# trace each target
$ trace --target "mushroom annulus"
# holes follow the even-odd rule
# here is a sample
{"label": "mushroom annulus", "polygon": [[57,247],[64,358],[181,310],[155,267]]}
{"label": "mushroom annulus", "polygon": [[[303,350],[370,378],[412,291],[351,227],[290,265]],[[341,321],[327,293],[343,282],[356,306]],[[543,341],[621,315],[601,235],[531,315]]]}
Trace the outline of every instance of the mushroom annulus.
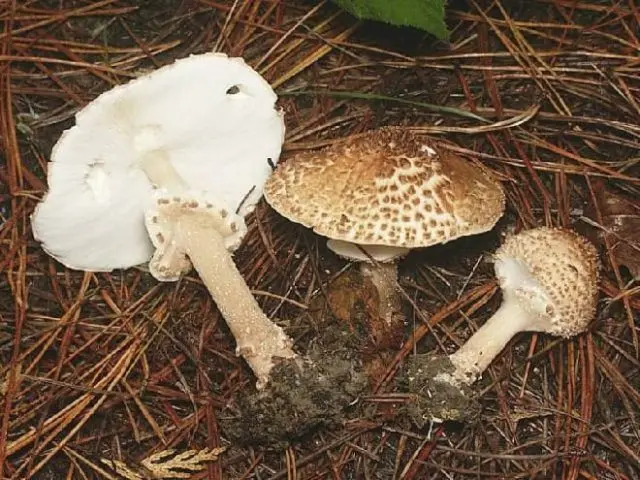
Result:
{"label": "mushroom annulus", "polygon": [[117,268],[126,268],[149,261],[150,273],[160,281],[174,281],[195,266],[235,337],[238,353],[243,356],[257,377],[259,387],[266,383],[275,357],[295,358],[291,341],[281,328],[265,316],[236,267],[231,256],[246,232],[245,217],[262,197],[263,185],[279,157],[285,129],[282,112],[275,108],[277,97],[267,82],[241,59],[217,53],[208,53],[184,58],[104,93],[76,114],[76,124],[64,133],[54,147],[48,167],[48,191],[32,216],[33,233],[45,251],[69,268],[90,271],[110,271]]}
{"label": "mushroom annulus", "polygon": [[264,193],[266,201],[279,213],[290,220],[299,223],[328,238],[327,247],[338,255],[360,263],[362,274],[370,279],[378,291],[380,302],[380,316],[390,323],[399,303],[397,292],[397,260],[413,249],[442,244],[464,236],[483,233],[491,229],[503,214],[505,199],[500,183],[482,167],[462,158],[432,138],[417,134],[405,127],[384,127],[347,138],[318,151],[302,152],[280,164],[266,182]]}

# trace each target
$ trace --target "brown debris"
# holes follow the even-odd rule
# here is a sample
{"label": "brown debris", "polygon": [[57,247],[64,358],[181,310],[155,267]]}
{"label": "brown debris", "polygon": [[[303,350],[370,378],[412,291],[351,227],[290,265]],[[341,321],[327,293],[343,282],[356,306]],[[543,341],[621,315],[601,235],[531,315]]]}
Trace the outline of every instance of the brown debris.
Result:
{"label": "brown debris", "polygon": [[608,245],[611,253],[619,265],[626,267],[634,278],[640,279],[640,202],[627,195],[618,194],[608,190],[603,182],[597,182],[594,186],[596,204],[590,204],[585,214],[593,228],[590,233],[593,241],[604,247]]}
{"label": "brown debris", "polygon": [[370,351],[377,351],[396,348],[402,340],[404,327],[402,315],[397,315],[393,322],[388,322],[380,313],[381,308],[378,291],[369,278],[361,274],[360,269],[352,268],[328,284],[327,291],[327,304],[332,314],[365,343]]}
{"label": "brown debris", "polygon": [[[640,475],[638,285],[613,266],[610,257],[621,242],[615,235],[606,239],[598,314],[590,332],[568,342],[528,333],[513,341],[488,369],[478,387],[481,415],[470,421],[419,430],[385,421],[408,401],[397,381],[412,354],[451,354],[500,305],[493,274],[481,257],[496,248],[498,232],[544,225],[577,228],[584,205],[593,205],[592,184],[601,178],[606,198],[618,194],[634,202],[640,193],[639,142],[638,8],[632,1],[536,0],[525,2],[449,2],[446,13],[453,30],[450,42],[434,42],[422,33],[357,21],[328,2],[281,1],[137,0],[0,1],[0,389],[0,478],[89,478],[101,476],[99,458],[125,458],[130,466],[162,450],[213,449],[229,442],[220,422],[235,413],[233,403],[253,390],[251,373],[235,355],[233,337],[195,274],[175,284],[159,286],[143,268],[97,275],[67,271],[47,257],[32,239],[28,217],[44,190],[49,150],[77,109],[116,84],[190,53],[216,50],[243,57],[277,88],[286,115],[287,131],[284,160],[297,151],[324,147],[344,138],[386,125],[441,128],[457,154],[472,158],[493,172],[505,188],[507,213],[493,232],[406,258],[400,282],[406,319],[402,345],[390,349],[390,359],[378,366],[379,380],[358,399],[367,415],[317,429],[285,450],[272,452],[229,444],[229,452],[197,474],[204,478],[373,478],[460,478],[472,472],[473,478],[636,478]],[[248,222],[249,231],[234,259],[268,317],[277,318],[302,351],[324,331],[310,313],[312,300],[326,312],[326,287],[344,266],[313,233],[286,222],[262,203]],[[530,119],[508,129],[504,124],[521,115]],[[604,221],[588,212],[588,219],[604,227]]]}

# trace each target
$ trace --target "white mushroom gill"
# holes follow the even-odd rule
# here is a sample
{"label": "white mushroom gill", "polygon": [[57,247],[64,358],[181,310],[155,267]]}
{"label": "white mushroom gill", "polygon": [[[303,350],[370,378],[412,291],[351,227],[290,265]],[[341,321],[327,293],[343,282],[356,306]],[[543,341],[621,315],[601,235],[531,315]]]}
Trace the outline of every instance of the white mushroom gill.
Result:
{"label": "white mushroom gill", "polygon": [[595,248],[583,238],[568,230],[542,227],[526,231],[509,237],[496,253],[494,268],[503,293],[503,302],[493,316],[482,325],[460,349],[449,357],[455,368],[451,378],[444,374],[439,379],[461,384],[471,384],[481,375],[513,336],[521,332],[530,331],[543,332],[567,338],[584,331],[595,315],[597,299],[598,266]]}
{"label": "white mushroom gill", "polygon": [[[110,271],[147,263],[154,252],[143,219],[145,209],[153,203],[153,185],[179,191],[185,188],[215,192],[218,199],[243,215],[251,211],[262,196],[262,187],[274,164],[278,163],[285,130],[283,112],[276,106],[277,96],[266,80],[240,58],[231,58],[219,53],[204,53],[183,58],[104,92],[77,113],[74,126],[64,132],[53,147],[47,167],[47,191],[31,217],[33,234],[48,254],[67,267],[87,271]],[[153,178],[170,177],[162,171],[168,161],[182,178],[156,182]]]}
{"label": "white mushroom gill", "polygon": [[146,212],[146,223],[152,242],[157,249],[150,263],[150,272],[160,280],[172,279],[177,271],[172,269],[177,265],[178,273],[181,265],[188,257],[207,288],[235,338],[238,354],[242,355],[256,376],[258,388],[265,387],[276,358],[295,358],[296,354],[292,349],[292,342],[283,329],[268,319],[261,309],[234,263],[229,250],[236,247],[246,229],[243,218],[222,207],[211,194],[190,192],[184,192],[180,195],[158,192],[155,207]]}
{"label": "white mushroom gill", "polygon": [[380,262],[390,262],[406,255],[410,252],[409,248],[379,245],[358,244],[336,239],[329,239],[326,246],[335,253],[340,256],[351,260],[369,262],[373,260]]}

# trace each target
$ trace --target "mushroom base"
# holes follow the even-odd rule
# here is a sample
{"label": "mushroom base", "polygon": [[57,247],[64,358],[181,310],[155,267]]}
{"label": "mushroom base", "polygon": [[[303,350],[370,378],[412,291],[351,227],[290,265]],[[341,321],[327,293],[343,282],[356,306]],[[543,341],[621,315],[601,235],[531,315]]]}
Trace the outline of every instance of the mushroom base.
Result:
{"label": "mushroom base", "polygon": [[240,444],[265,445],[271,448],[281,448],[318,428],[328,427],[341,423],[346,415],[346,410],[368,386],[368,380],[362,369],[356,354],[349,348],[330,348],[323,351],[319,347],[302,360],[288,359],[281,361],[272,368],[269,382],[264,389],[248,395],[242,395],[237,398],[238,416],[233,418],[219,419],[224,431],[231,441]]}
{"label": "mushroom base", "polygon": [[466,421],[471,419],[479,413],[479,405],[475,398],[473,391],[465,385],[456,385],[447,381],[446,377],[455,373],[455,368],[448,356],[416,355],[408,358],[405,372],[399,379],[402,388],[410,394],[410,399],[404,406],[407,415],[416,426],[421,428],[433,422],[454,421]]}

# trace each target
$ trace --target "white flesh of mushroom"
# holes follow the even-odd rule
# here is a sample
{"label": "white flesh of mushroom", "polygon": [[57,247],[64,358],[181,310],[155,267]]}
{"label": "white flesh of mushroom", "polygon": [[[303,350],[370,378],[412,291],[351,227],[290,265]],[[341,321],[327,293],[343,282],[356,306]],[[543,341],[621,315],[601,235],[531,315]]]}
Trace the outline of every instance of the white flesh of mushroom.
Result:
{"label": "white flesh of mushroom", "polygon": [[[545,295],[541,287],[529,273],[522,270],[526,268],[513,259],[509,259],[504,267],[499,266],[502,262],[496,262],[496,270],[500,269],[510,285],[503,290],[503,301],[499,308],[467,341],[459,350],[449,357],[456,369],[456,380],[466,384],[471,384],[484,372],[495,358],[516,334],[526,331],[544,331],[544,327],[539,320],[537,309],[549,305],[545,301]],[[526,305],[520,302],[519,294],[535,300],[532,304]]]}

